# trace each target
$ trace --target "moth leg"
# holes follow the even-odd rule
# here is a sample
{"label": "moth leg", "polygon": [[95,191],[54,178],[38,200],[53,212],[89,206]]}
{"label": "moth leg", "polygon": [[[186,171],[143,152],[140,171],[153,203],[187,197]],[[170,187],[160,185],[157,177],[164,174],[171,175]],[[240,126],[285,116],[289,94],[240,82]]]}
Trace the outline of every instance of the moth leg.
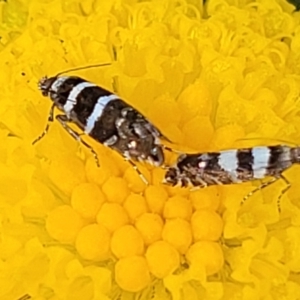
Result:
{"label": "moth leg", "polygon": [[31,296],[28,294],[26,294],[21,297],[17,299],[19,300],[27,300],[31,299]]}
{"label": "moth leg", "polygon": [[189,191],[192,192],[205,188],[209,187],[208,186],[204,181],[200,179],[194,180],[191,179],[191,181],[193,185],[194,186],[190,188]]}
{"label": "moth leg", "polygon": [[32,143],[32,145],[33,145],[44,137],[48,131],[51,123],[53,122],[54,118],[54,112],[55,104],[53,103],[50,110],[48,118],[46,127],[40,136],[35,139]]}
{"label": "moth leg", "polygon": [[188,190],[191,192],[194,192],[199,190],[203,188],[202,186],[194,186],[196,187],[192,187]]}
{"label": "moth leg", "polygon": [[147,185],[149,184],[147,180],[143,174],[141,172],[133,161],[129,158],[125,156],[123,156],[124,160],[130,163],[131,165],[138,174],[142,181]]}
{"label": "moth leg", "polygon": [[280,195],[279,196],[277,200],[277,206],[279,214],[281,212],[281,208],[280,201],[283,195],[290,189],[291,185],[291,184],[281,173],[280,175],[280,179],[281,179],[286,183],[286,187],[282,190]]}
{"label": "moth leg", "polygon": [[259,191],[275,182],[281,178],[282,177],[273,177],[272,179],[263,183],[258,187],[254,189],[254,190],[250,192],[245,196],[244,197],[242,201],[241,200],[241,205],[243,205],[249,197],[250,198],[254,194]]}
{"label": "moth leg", "polygon": [[98,156],[94,149],[88,144],[83,140],[81,138],[80,134],[73,130],[67,123],[69,120],[66,115],[57,115],[56,118],[67,132],[76,140],[79,142],[80,142],[89,149],[92,153],[96,161],[97,166],[100,167]]}

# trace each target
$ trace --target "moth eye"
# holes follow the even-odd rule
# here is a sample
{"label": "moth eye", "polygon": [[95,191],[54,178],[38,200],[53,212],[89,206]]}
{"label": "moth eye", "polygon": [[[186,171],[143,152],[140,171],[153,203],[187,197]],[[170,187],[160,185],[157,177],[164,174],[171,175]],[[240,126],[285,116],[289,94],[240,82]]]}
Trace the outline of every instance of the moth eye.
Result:
{"label": "moth eye", "polygon": [[150,152],[149,159],[152,161],[150,162],[156,166],[161,166],[163,164],[164,160],[164,154],[161,148],[157,146],[152,149],[151,150],[151,154]]}
{"label": "moth eye", "polygon": [[158,148],[156,147],[152,149],[151,148],[151,152],[154,156],[155,155],[158,153]]}

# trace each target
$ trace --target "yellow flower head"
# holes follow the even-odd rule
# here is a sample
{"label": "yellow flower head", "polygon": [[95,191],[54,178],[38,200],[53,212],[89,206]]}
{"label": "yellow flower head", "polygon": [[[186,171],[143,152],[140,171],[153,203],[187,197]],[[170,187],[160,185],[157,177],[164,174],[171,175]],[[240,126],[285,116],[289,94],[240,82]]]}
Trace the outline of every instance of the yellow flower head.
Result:
{"label": "yellow flower head", "polygon": [[[282,188],[279,183],[258,192],[241,207],[240,202],[253,187],[250,183],[220,187],[216,186],[196,191],[167,187],[161,183],[166,170],[138,164],[139,169],[151,185],[146,186],[132,166],[117,153],[86,136],[82,138],[97,152],[101,167],[97,167],[94,158],[84,146],[80,145],[55,121],[49,131],[35,146],[31,144],[44,130],[51,104],[50,100],[42,96],[37,87],[37,81],[45,75],[51,76],[68,69],[102,63],[111,63],[104,67],[82,69],[71,73],[114,92],[144,115],[167,136],[175,150],[203,152],[261,144],[284,140],[300,142],[300,18],[292,5],[282,0],[238,1],[220,0],[198,1],[151,0],[147,1],[101,0],[9,0],[0,2],[0,221],[0,300],[49,299],[111,300],[120,299],[300,299],[299,271],[300,267],[300,221],[298,177],[299,168],[294,167],[285,173],[292,186],[281,200],[282,214],[278,213],[276,202]],[[178,154],[165,152],[167,164],[174,162]]]}

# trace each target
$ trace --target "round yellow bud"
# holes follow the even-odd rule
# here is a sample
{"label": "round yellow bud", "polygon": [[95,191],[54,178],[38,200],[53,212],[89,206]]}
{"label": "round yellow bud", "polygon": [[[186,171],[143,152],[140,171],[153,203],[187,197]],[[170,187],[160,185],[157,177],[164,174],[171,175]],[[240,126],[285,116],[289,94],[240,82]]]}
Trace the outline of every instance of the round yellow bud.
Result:
{"label": "round yellow bud", "polygon": [[203,240],[216,241],[219,239],[222,233],[223,227],[223,221],[219,214],[213,211],[207,210],[199,210],[193,213],[191,220],[191,224],[193,236],[195,241]]}
{"label": "round yellow bud", "polygon": [[129,223],[129,219],[127,214],[125,210],[120,204],[116,203],[104,203],[101,208],[98,214],[97,215],[97,223],[104,225],[109,231],[113,232],[122,226],[127,224]]}
{"label": "round yellow bud", "polygon": [[174,246],[181,254],[185,254],[185,253],[191,244],[192,240],[192,233],[190,225],[188,221],[179,218],[175,219],[167,220],[165,224],[163,229],[162,236],[163,240],[164,240]]}
{"label": "round yellow bud", "polygon": [[180,256],[177,250],[173,246],[168,243],[164,241],[157,241],[149,246],[146,252],[146,259],[148,263],[149,269],[152,274],[158,278],[163,278],[171,274],[179,267],[180,263]]}
{"label": "round yellow bud", "polygon": [[[165,186],[165,188],[169,196],[179,196],[188,197],[188,196],[190,193],[190,189],[186,188],[175,187],[171,186]],[[173,160],[172,162],[174,162]]]}
{"label": "round yellow bud", "polygon": [[103,192],[106,196],[108,201],[122,204],[127,196],[129,195],[130,191],[127,183],[123,178],[117,177],[111,177],[103,184],[102,188]]}
{"label": "round yellow bud", "polygon": [[149,285],[151,280],[149,271],[147,263],[145,258],[141,256],[133,256],[129,257],[123,258],[116,263],[115,268],[115,278],[118,285],[124,290],[130,292],[136,292],[140,291]]}
{"label": "round yellow bud", "polygon": [[114,255],[119,258],[127,257],[135,255],[142,255],[144,252],[144,244],[143,239],[141,235],[135,227],[131,225],[125,225],[120,228],[114,232],[114,233],[111,240],[111,249]]}
{"label": "round yellow bud", "polygon": [[220,204],[220,194],[219,187],[215,186],[211,186],[207,188],[201,189],[191,192],[189,198],[191,202],[193,207],[197,210],[206,209],[216,210],[219,208]]}
{"label": "round yellow bud", "polygon": [[142,214],[147,212],[147,205],[146,201],[144,197],[138,194],[135,194],[131,193],[126,199],[123,205],[129,216],[132,221],[134,221]]}
{"label": "round yellow bud", "polygon": [[199,241],[192,245],[187,252],[186,255],[187,260],[191,267],[195,268],[200,267],[198,268],[204,267],[208,276],[216,273],[220,271],[223,266],[224,262],[224,257],[223,252],[219,244],[215,242],[205,241]]}
{"label": "round yellow bud", "polygon": [[71,202],[72,207],[84,218],[89,219],[94,219],[100,208],[105,201],[105,196],[97,185],[93,183],[83,183],[74,188],[72,193]]}
{"label": "round yellow bud", "polygon": [[138,218],[135,224],[135,225],[137,229],[140,233],[141,234],[146,245],[148,245],[160,239],[161,239],[161,237],[163,226],[163,221],[160,216],[161,215],[150,213],[145,213]]}
{"label": "round yellow bud", "polygon": [[105,260],[109,258],[110,250],[110,234],[108,230],[102,225],[96,224],[91,224],[81,229],[78,234],[75,245],[78,252],[82,258],[89,260],[101,261]]}
{"label": "round yellow bud", "polygon": [[184,219],[189,220],[192,214],[192,206],[189,200],[181,196],[176,196],[169,198],[169,199],[165,204],[163,214],[164,218],[170,219],[171,218],[180,218]]}
{"label": "round yellow bud", "polygon": [[50,212],[47,218],[46,223],[46,229],[51,237],[63,243],[73,243],[79,231],[83,226],[83,221],[81,217],[74,209],[67,205],[62,205]]}
{"label": "round yellow bud", "polygon": [[147,202],[150,212],[161,214],[163,211],[164,206],[166,201],[168,197],[168,195],[165,189],[161,186],[153,186],[151,185],[146,188],[145,193],[146,202]]}

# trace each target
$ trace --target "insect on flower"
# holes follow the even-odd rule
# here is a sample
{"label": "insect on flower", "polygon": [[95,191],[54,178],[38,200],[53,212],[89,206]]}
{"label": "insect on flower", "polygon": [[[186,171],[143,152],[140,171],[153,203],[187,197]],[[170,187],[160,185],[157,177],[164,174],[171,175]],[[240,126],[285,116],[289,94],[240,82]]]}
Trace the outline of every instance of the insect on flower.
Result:
{"label": "insect on flower", "polygon": [[33,143],[34,144],[45,136],[49,128],[50,124],[54,119],[54,109],[56,108],[63,113],[58,115],[55,118],[71,136],[86,146],[93,154],[96,160],[97,165],[100,166],[97,154],[92,147],[81,138],[81,134],[73,130],[69,125],[71,123],[76,124],[78,128],[98,142],[115,150],[121,154],[134,168],[145,183],[148,183],[133,161],[146,162],[155,166],[164,166],[164,153],[162,149],[171,150],[162,144],[160,140],[167,140],[157,128],[146,118],[134,108],[125,102],[118,96],[111,92],[86,80],[76,76],[61,76],[64,74],[73,71],[89,68],[108,65],[110,64],[99,64],[86,67],[82,67],[62,72],[52,77],[45,77],[41,78],[38,85],[43,95],[49,97],[53,102],[49,115],[47,125],[44,131]]}
{"label": "insect on flower", "polygon": [[239,183],[263,179],[269,177],[270,179],[263,183],[243,198],[242,204],[251,196],[256,192],[270,185],[280,179],[284,181],[286,186],[281,192],[277,204],[280,212],[280,200],[283,194],[287,192],[291,185],[282,173],[294,164],[300,163],[300,147],[292,147],[285,145],[278,145],[274,146],[259,146],[250,148],[226,150],[217,152],[190,154],[183,154],[178,157],[176,164],[168,168],[164,179],[164,183],[174,186],[203,188],[212,185],[222,185]]}

